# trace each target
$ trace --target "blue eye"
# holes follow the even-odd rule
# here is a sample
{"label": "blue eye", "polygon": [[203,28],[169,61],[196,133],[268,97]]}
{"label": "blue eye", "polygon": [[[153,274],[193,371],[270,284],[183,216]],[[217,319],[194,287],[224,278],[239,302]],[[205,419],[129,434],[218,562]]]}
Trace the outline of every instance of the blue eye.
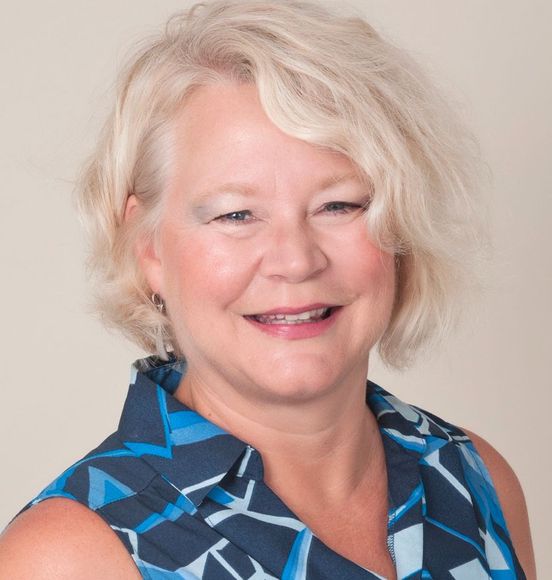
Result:
{"label": "blue eye", "polygon": [[215,221],[227,222],[232,223],[242,223],[250,221],[252,218],[252,214],[250,210],[243,210],[237,211],[227,213],[217,217]]}
{"label": "blue eye", "polygon": [[353,203],[347,202],[339,202],[338,201],[326,203],[323,207],[323,212],[335,214],[344,214],[353,212],[364,208],[364,206],[360,204]]}

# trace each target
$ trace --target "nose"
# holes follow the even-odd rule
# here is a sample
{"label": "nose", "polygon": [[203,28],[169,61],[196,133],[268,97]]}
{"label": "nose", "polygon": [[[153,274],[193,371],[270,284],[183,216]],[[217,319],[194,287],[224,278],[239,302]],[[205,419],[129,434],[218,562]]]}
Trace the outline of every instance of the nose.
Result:
{"label": "nose", "polygon": [[328,259],[316,238],[316,234],[305,224],[286,224],[279,227],[273,227],[267,238],[261,265],[261,273],[268,277],[276,277],[291,283],[298,283],[316,276],[328,266]]}

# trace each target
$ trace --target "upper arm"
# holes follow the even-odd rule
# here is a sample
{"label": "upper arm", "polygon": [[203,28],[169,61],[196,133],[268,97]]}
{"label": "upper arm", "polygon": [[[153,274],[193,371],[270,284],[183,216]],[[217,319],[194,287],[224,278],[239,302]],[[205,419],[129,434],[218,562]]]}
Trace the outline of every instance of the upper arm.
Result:
{"label": "upper arm", "polygon": [[504,457],[484,439],[467,429],[462,430],[469,436],[491,475],[506,522],[516,554],[528,580],[536,579],[536,568],[531,538],[529,521],[526,503],[521,485],[515,473]]}
{"label": "upper arm", "polygon": [[58,580],[78,578],[84,580],[95,578],[116,579],[135,579],[142,578],[131,557],[110,527],[94,512],[72,500],[57,498],[52,498],[39,503],[17,517],[0,536],[0,577],[15,580],[32,578],[38,580]]}

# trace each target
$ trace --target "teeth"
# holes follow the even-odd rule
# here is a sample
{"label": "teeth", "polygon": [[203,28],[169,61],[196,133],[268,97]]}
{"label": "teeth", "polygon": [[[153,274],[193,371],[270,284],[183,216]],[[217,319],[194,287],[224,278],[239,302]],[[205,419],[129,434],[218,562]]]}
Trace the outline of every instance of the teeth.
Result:
{"label": "teeth", "polygon": [[319,308],[321,309],[316,309],[297,314],[285,314],[263,315],[259,315],[253,316],[256,320],[264,324],[301,324],[320,320],[329,310],[329,308]]}

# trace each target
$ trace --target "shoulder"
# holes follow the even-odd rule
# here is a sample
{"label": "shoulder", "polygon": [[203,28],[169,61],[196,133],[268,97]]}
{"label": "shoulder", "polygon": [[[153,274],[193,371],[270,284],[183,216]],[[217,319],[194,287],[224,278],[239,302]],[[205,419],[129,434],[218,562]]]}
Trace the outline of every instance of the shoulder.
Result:
{"label": "shoulder", "polygon": [[531,537],[527,506],[521,485],[513,469],[502,455],[488,442],[483,438],[469,430],[462,429],[471,440],[489,472],[495,488],[517,556],[529,580],[536,578],[536,569]]}
{"label": "shoulder", "polygon": [[30,578],[40,580],[80,578],[132,579],[141,577],[129,554],[111,528],[96,513],[75,501],[62,498],[52,498],[37,504],[21,514],[7,527],[0,537],[0,577],[17,579]]}

